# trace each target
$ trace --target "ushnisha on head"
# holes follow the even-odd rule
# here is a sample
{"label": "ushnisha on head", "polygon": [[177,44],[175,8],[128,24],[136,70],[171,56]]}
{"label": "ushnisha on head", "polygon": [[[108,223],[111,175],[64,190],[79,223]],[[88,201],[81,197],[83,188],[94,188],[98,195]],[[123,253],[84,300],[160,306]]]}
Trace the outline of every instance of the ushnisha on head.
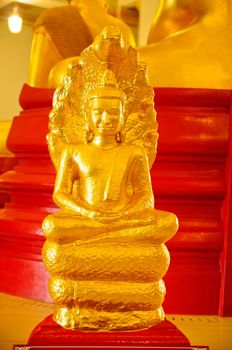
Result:
{"label": "ushnisha on head", "polygon": [[109,136],[116,137],[117,142],[121,142],[121,132],[124,122],[124,108],[126,100],[126,96],[124,92],[119,88],[113,72],[111,70],[107,69],[102,76],[97,86],[88,94],[87,101],[89,113],[88,117],[88,121],[90,133],[89,142],[93,139],[94,136]]}

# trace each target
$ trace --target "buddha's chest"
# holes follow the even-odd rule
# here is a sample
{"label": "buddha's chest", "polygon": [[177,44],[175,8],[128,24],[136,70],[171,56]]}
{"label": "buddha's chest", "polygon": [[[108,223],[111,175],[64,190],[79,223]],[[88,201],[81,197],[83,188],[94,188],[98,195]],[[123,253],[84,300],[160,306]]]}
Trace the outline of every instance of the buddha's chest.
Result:
{"label": "buddha's chest", "polygon": [[81,196],[89,203],[100,204],[118,201],[119,202],[125,196],[127,187],[128,180],[130,176],[131,162],[131,157],[129,153],[125,151],[123,147],[105,151],[106,150],[96,150],[91,147],[86,147],[84,152],[81,152],[74,157],[74,165],[76,168],[76,173],[79,179],[79,188]]}
{"label": "buddha's chest", "polygon": [[[94,181],[103,183],[115,177],[119,179],[124,178],[129,168],[128,165],[129,159],[126,154],[117,149],[107,150],[96,150],[91,148],[89,149],[85,149],[85,152],[78,154],[74,157],[74,165],[79,178],[83,181]],[[125,161],[125,157],[128,158],[126,162]]]}

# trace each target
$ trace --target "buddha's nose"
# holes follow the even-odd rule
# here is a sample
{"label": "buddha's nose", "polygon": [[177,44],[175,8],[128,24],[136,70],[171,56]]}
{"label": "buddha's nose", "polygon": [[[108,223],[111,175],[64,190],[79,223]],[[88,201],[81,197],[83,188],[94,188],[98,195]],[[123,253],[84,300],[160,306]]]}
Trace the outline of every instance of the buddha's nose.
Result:
{"label": "buddha's nose", "polygon": [[109,115],[107,111],[104,111],[102,115],[102,120],[105,124],[107,122],[108,118]]}

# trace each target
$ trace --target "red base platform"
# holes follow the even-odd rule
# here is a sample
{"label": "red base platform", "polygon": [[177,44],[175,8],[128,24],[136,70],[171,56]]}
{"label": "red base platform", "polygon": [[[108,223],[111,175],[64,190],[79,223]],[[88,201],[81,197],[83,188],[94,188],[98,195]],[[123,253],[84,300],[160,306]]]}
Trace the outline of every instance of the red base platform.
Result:
{"label": "red base platform", "polygon": [[60,326],[52,319],[52,315],[50,315],[33,330],[28,343],[29,346],[58,346],[94,346],[98,347],[105,346],[130,346],[128,347],[141,346],[151,347],[153,346],[172,347],[177,346],[181,347],[190,346],[190,342],[187,338],[177,327],[167,320],[157,325],[145,330],[129,332],[85,332],[69,330],[65,329]]}

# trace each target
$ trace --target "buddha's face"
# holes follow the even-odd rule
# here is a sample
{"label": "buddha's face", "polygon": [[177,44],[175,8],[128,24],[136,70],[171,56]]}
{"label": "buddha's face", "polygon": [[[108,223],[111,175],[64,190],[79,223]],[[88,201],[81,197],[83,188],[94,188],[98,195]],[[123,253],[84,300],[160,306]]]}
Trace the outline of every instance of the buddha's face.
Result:
{"label": "buddha's face", "polygon": [[122,122],[122,104],[121,100],[112,98],[113,99],[101,98],[97,97],[90,100],[90,125],[94,135],[114,135],[121,130]]}

